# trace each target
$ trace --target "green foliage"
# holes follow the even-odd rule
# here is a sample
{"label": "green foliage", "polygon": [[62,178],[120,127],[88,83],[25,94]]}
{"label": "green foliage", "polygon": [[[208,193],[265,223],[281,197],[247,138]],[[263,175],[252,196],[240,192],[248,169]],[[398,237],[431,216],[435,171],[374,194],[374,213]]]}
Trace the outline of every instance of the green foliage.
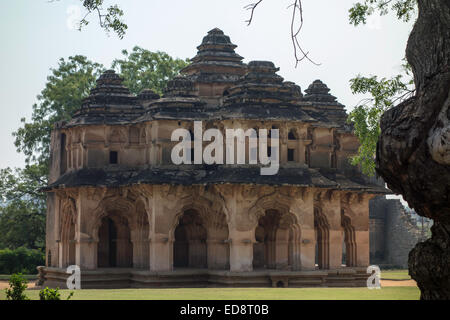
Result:
{"label": "green foliage", "polygon": [[45,259],[44,254],[41,250],[31,249],[21,247],[14,250],[8,249],[4,249],[0,250],[0,273],[3,274],[21,273],[28,274],[36,274],[36,267],[45,264]]}
{"label": "green foliage", "polygon": [[76,55],[68,58],[68,60],[61,58],[56,69],[50,69],[51,75],[47,77],[47,82],[45,87],[37,97],[38,103],[34,104],[32,113],[31,122],[27,122],[25,118],[20,119],[23,125],[14,134],[17,151],[25,154],[27,163],[35,161],[41,164],[48,163],[49,148],[50,142],[50,134],[54,124],[58,121],[70,119],[72,113],[80,107],[83,99],[88,96],[91,88],[95,85],[95,81],[104,69],[102,65],[90,61],[84,56]]}
{"label": "green foliage", "polygon": [[[50,289],[47,287],[39,291],[39,296],[40,300],[61,300],[61,295],[59,289],[59,288],[54,289]],[[66,300],[68,300],[73,296],[74,292],[70,292]]]}
{"label": "green foliage", "polygon": [[87,10],[87,13],[84,17],[79,24],[79,31],[85,26],[89,24],[87,18],[91,13],[97,14],[100,26],[102,28],[108,33],[113,30],[121,40],[124,36],[128,27],[123,21],[122,18],[124,14],[122,10],[116,5],[110,5],[105,11],[102,7],[104,0],[79,0],[83,3],[83,7]]}
{"label": "green foliage", "polygon": [[365,24],[367,20],[367,17],[377,12],[380,15],[386,15],[391,11],[395,12],[397,18],[402,20],[406,22],[410,20],[416,12],[417,4],[417,0],[395,0],[397,1],[389,0],[364,0],[363,2],[359,2],[353,5],[353,7],[349,9],[349,18],[350,24],[356,26],[360,24]]}
{"label": "green foliage", "polygon": [[[355,133],[359,137],[360,145],[357,156],[352,157],[351,162],[354,165],[361,165],[362,172],[370,176],[375,175],[375,158],[376,146],[381,130],[379,124],[382,114],[397,102],[400,102],[413,93],[413,80],[410,76],[411,67],[406,62],[403,66],[405,72],[410,79],[403,82],[402,75],[398,75],[389,79],[383,78],[378,80],[376,76],[364,77],[360,75],[350,80],[352,93],[355,94],[369,94],[372,98],[365,99],[359,103],[349,115],[348,121],[354,124]],[[397,18],[407,22],[415,15],[417,6],[417,0],[364,0],[353,5],[349,12],[349,22],[355,26],[366,23],[367,17],[373,14],[385,15],[392,11],[396,14]]]}
{"label": "green foliage", "polygon": [[39,291],[39,296],[40,300],[61,300],[59,289],[59,288],[54,289],[50,289],[47,287]]}
{"label": "green foliage", "polygon": [[45,206],[45,194],[39,191],[42,186],[47,184],[47,180],[46,176],[48,169],[46,163],[37,163],[39,164],[26,165],[25,168],[16,168],[14,170],[10,168],[0,169],[0,201],[2,202],[15,201],[27,198],[30,198],[30,202],[34,200],[37,206]]}
{"label": "green foliage", "polygon": [[180,70],[189,64],[189,60],[175,59],[166,53],[160,51],[154,52],[135,46],[130,54],[127,50],[123,50],[124,59],[117,59],[113,61],[112,67],[118,70],[121,75],[124,79],[124,84],[129,88],[132,93],[136,94],[140,93],[143,89],[151,89],[160,94],[162,93],[168,81],[178,74]]}
{"label": "green foliage", "polygon": [[353,109],[349,116],[348,121],[354,124],[354,131],[360,142],[360,146],[357,155],[351,158],[352,165],[360,165],[364,174],[371,176],[375,174],[375,158],[376,146],[381,130],[379,125],[382,114],[397,102],[406,99],[413,91],[408,86],[412,80],[405,82],[402,81],[402,75],[398,75],[390,79],[383,78],[378,80],[377,76],[365,77],[358,75],[357,77],[350,80],[352,93],[355,94],[370,94],[371,98],[364,99]]}
{"label": "green foliage", "polygon": [[29,300],[29,298],[25,295],[24,291],[26,290],[27,286],[27,281],[20,273],[18,274],[14,274],[10,277],[9,284],[9,288],[5,289],[6,295],[7,300]]}
{"label": "green foliage", "polygon": [[0,208],[0,248],[16,249],[22,246],[33,249],[39,249],[43,250],[45,246],[45,222],[46,218],[45,211],[45,202],[41,202],[37,205],[34,203],[35,199],[28,200],[16,200],[9,202],[4,206]]}

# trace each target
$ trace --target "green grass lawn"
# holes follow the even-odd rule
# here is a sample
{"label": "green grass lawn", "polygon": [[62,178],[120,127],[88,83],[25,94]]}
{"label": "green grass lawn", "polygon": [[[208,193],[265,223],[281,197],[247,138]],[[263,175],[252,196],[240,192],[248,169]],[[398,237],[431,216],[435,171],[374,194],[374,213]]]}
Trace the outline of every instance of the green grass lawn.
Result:
{"label": "green grass lawn", "polygon": [[[115,290],[103,289],[96,290],[92,289],[79,290],[74,292],[73,300],[419,300],[420,292],[417,287],[386,287],[381,289],[353,288],[190,288],[168,289],[119,289]],[[27,290],[26,293],[31,299],[38,299],[39,290]],[[66,298],[69,292],[68,290],[61,290],[62,296],[62,300]],[[0,300],[5,300],[5,293],[3,289],[0,293]]]}
{"label": "green grass lawn", "polygon": [[[38,275],[22,275],[25,279],[30,280],[36,280],[38,277]],[[10,279],[11,275],[6,275],[0,274],[0,280],[3,281],[8,281]]]}
{"label": "green grass lawn", "polygon": [[411,278],[408,273],[408,270],[406,269],[401,270],[397,269],[395,270],[381,270],[381,279],[386,280],[410,280]]}

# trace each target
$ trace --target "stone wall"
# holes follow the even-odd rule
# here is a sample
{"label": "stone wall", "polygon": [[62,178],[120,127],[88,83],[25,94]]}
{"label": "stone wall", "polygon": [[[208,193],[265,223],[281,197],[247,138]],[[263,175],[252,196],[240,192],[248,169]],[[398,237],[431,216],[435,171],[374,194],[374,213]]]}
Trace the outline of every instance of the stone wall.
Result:
{"label": "stone wall", "polygon": [[380,265],[386,267],[396,267],[407,268],[408,264],[408,255],[411,250],[421,239],[421,234],[420,230],[405,211],[399,199],[387,199],[384,197],[378,197],[370,200],[370,263]]}

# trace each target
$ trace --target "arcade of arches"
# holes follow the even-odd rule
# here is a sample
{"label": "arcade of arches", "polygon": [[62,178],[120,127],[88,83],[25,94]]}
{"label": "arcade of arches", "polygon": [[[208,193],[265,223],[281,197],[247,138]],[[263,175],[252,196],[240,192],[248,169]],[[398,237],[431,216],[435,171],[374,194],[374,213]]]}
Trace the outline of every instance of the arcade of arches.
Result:
{"label": "arcade of arches", "polygon": [[300,271],[343,269],[365,267],[369,264],[369,246],[368,195],[340,191],[293,187],[274,187],[250,185],[237,186],[168,186],[149,185],[114,189],[85,187],[55,192],[59,205],[54,211],[56,223],[47,231],[56,241],[47,248],[53,255],[48,267],[63,268],[76,263],[83,270],[98,270],[108,268],[127,268],[152,271],[174,271],[188,269],[225,270],[235,272],[261,271],[265,270]]}

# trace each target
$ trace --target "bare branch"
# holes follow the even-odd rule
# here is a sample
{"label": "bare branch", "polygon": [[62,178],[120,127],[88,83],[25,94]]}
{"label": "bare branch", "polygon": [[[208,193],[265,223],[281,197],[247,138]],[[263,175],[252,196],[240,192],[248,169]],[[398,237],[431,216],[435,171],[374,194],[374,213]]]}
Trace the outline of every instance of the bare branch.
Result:
{"label": "bare branch", "polygon": [[[302,4],[301,0],[296,0],[286,8],[292,8],[291,29],[291,39],[293,47],[295,60],[295,67],[297,67],[298,63],[305,59],[309,60],[309,61],[315,65],[320,65],[320,63],[317,63],[308,56],[309,52],[305,52],[305,50],[301,47],[299,39],[299,35],[301,30],[303,26],[303,11]],[[255,8],[263,1],[259,0],[258,2],[252,3],[244,7],[246,9],[251,11],[249,19],[245,21],[249,26],[253,20]],[[296,28],[295,26],[297,21],[299,21],[299,26]]]}
{"label": "bare branch", "polygon": [[[298,36],[300,32],[303,25],[303,10],[301,0],[297,0],[289,7],[292,7],[291,32],[291,37],[294,49],[294,55],[296,62],[295,67],[297,67],[298,63],[305,59],[305,58],[315,65],[320,65],[320,63],[317,63],[308,57],[309,52],[305,52],[299,43]],[[300,21],[300,25],[296,31],[295,28],[296,16]],[[298,55],[298,51],[300,51],[302,55],[300,58]],[[298,10],[298,15],[296,14]]]}
{"label": "bare branch", "polygon": [[248,10],[251,10],[251,14],[249,19],[244,22],[247,22],[248,24],[247,23],[248,27],[251,23],[253,19],[254,12],[256,8],[263,0],[259,0],[258,2],[247,5],[244,8]]}

